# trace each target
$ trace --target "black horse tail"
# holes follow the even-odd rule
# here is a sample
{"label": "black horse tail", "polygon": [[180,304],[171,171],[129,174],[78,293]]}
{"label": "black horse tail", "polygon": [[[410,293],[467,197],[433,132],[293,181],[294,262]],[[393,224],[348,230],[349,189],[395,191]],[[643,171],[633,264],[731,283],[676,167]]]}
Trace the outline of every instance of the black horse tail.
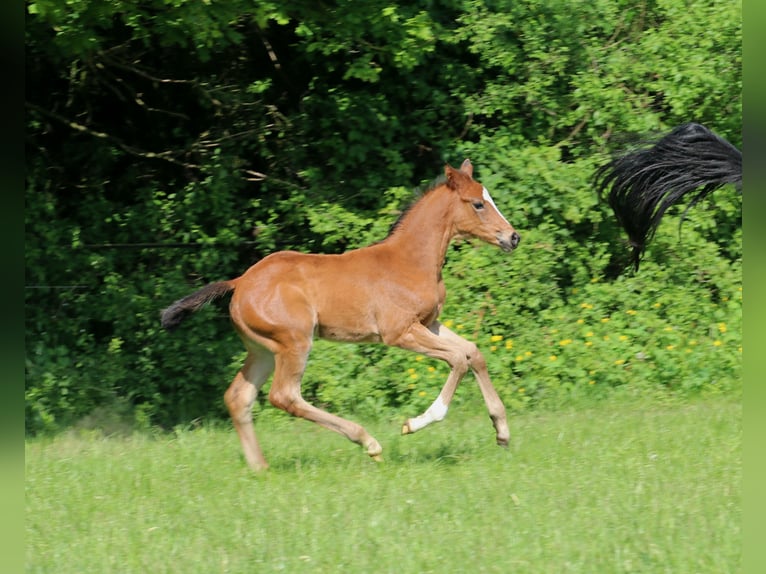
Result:
{"label": "black horse tail", "polygon": [[646,244],[652,239],[661,220],[667,209],[689,194],[689,203],[683,214],[714,191],[728,184],[735,184],[741,191],[742,169],[742,154],[736,147],[700,124],[688,123],[674,128],[670,133],[640,149],[632,150],[615,157],[596,171],[594,181],[599,196],[606,198],[619,223],[627,232],[632,250],[632,261],[637,272]]}
{"label": "black horse tail", "polygon": [[175,302],[161,312],[161,326],[167,330],[171,330],[177,327],[187,316],[196,311],[208,303],[229,293],[234,290],[234,281],[222,281],[209,284],[197,291]]}

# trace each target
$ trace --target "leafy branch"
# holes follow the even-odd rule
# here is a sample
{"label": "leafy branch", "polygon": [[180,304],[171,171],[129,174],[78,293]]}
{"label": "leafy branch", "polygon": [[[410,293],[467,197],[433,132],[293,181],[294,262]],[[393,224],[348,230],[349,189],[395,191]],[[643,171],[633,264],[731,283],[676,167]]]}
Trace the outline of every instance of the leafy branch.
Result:
{"label": "leafy branch", "polygon": [[92,137],[110,142],[129,154],[147,159],[157,159],[171,163],[188,169],[201,170],[201,166],[197,164],[188,162],[173,157],[188,152],[182,151],[173,151],[153,152],[140,149],[126,143],[119,138],[102,131],[97,130],[85,125],[67,118],[57,113],[30,102],[26,101],[24,106],[44,116],[57,121],[75,131],[89,135]]}

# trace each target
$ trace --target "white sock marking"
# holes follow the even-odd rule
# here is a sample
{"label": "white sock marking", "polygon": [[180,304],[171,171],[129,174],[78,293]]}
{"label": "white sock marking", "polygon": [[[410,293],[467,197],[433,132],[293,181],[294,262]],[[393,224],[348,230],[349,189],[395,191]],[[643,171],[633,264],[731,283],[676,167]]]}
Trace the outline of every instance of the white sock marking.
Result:
{"label": "white sock marking", "polygon": [[431,423],[440,421],[444,419],[449,408],[440,395],[432,404],[424,414],[409,420],[409,424],[410,432],[414,432],[423,428]]}
{"label": "white sock marking", "polygon": [[444,419],[448,411],[448,407],[440,395],[432,404],[426,412],[431,414],[432,421],[440,421]]}

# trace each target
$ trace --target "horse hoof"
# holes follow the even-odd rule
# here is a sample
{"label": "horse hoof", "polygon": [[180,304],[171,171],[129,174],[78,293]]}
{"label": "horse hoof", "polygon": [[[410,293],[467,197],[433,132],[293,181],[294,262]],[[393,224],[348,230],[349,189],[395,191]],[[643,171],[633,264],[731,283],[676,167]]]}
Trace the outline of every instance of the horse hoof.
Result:
{"label": "horse hoof", "polygon": [[381,456],[383,450],[381,446],[375,439],[371,439],[371,440],[367,446],[367,452],[368,456],[374,460],[379,462],[383,460]]}
{"label": "horse hoof", "polygon": [[496,443],[500,446],[506,448],[509,446],[509,438],[507,437],[498,437]]}
{"label": "horse hoof", "polygon": [[405,422],[402,427],[401,434],[404,435],[410,434],[412,432],[411,430],[408,422]]}

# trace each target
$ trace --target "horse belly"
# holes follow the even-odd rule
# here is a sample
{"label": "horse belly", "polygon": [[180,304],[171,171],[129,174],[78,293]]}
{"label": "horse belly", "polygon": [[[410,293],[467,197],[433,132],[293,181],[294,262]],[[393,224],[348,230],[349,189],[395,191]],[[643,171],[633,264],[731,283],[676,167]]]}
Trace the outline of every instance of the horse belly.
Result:
{"label": "horse belly", "polygon": [[380,334],[366,330],[350,328],[348,326],[332,325],[319,325],[317,329],[317,336],[323,339],[334,341],[356,343],[377,343],[381,342]]}
{"label": "horse belly", "polygon": [[318,337],[329,340],[358,343],[365,342],[380,342],[381,338],[373,313],[366,306],[358,307],[349,301],[335,301],[331,308],[326,307],[318,309],[316,333]]}

